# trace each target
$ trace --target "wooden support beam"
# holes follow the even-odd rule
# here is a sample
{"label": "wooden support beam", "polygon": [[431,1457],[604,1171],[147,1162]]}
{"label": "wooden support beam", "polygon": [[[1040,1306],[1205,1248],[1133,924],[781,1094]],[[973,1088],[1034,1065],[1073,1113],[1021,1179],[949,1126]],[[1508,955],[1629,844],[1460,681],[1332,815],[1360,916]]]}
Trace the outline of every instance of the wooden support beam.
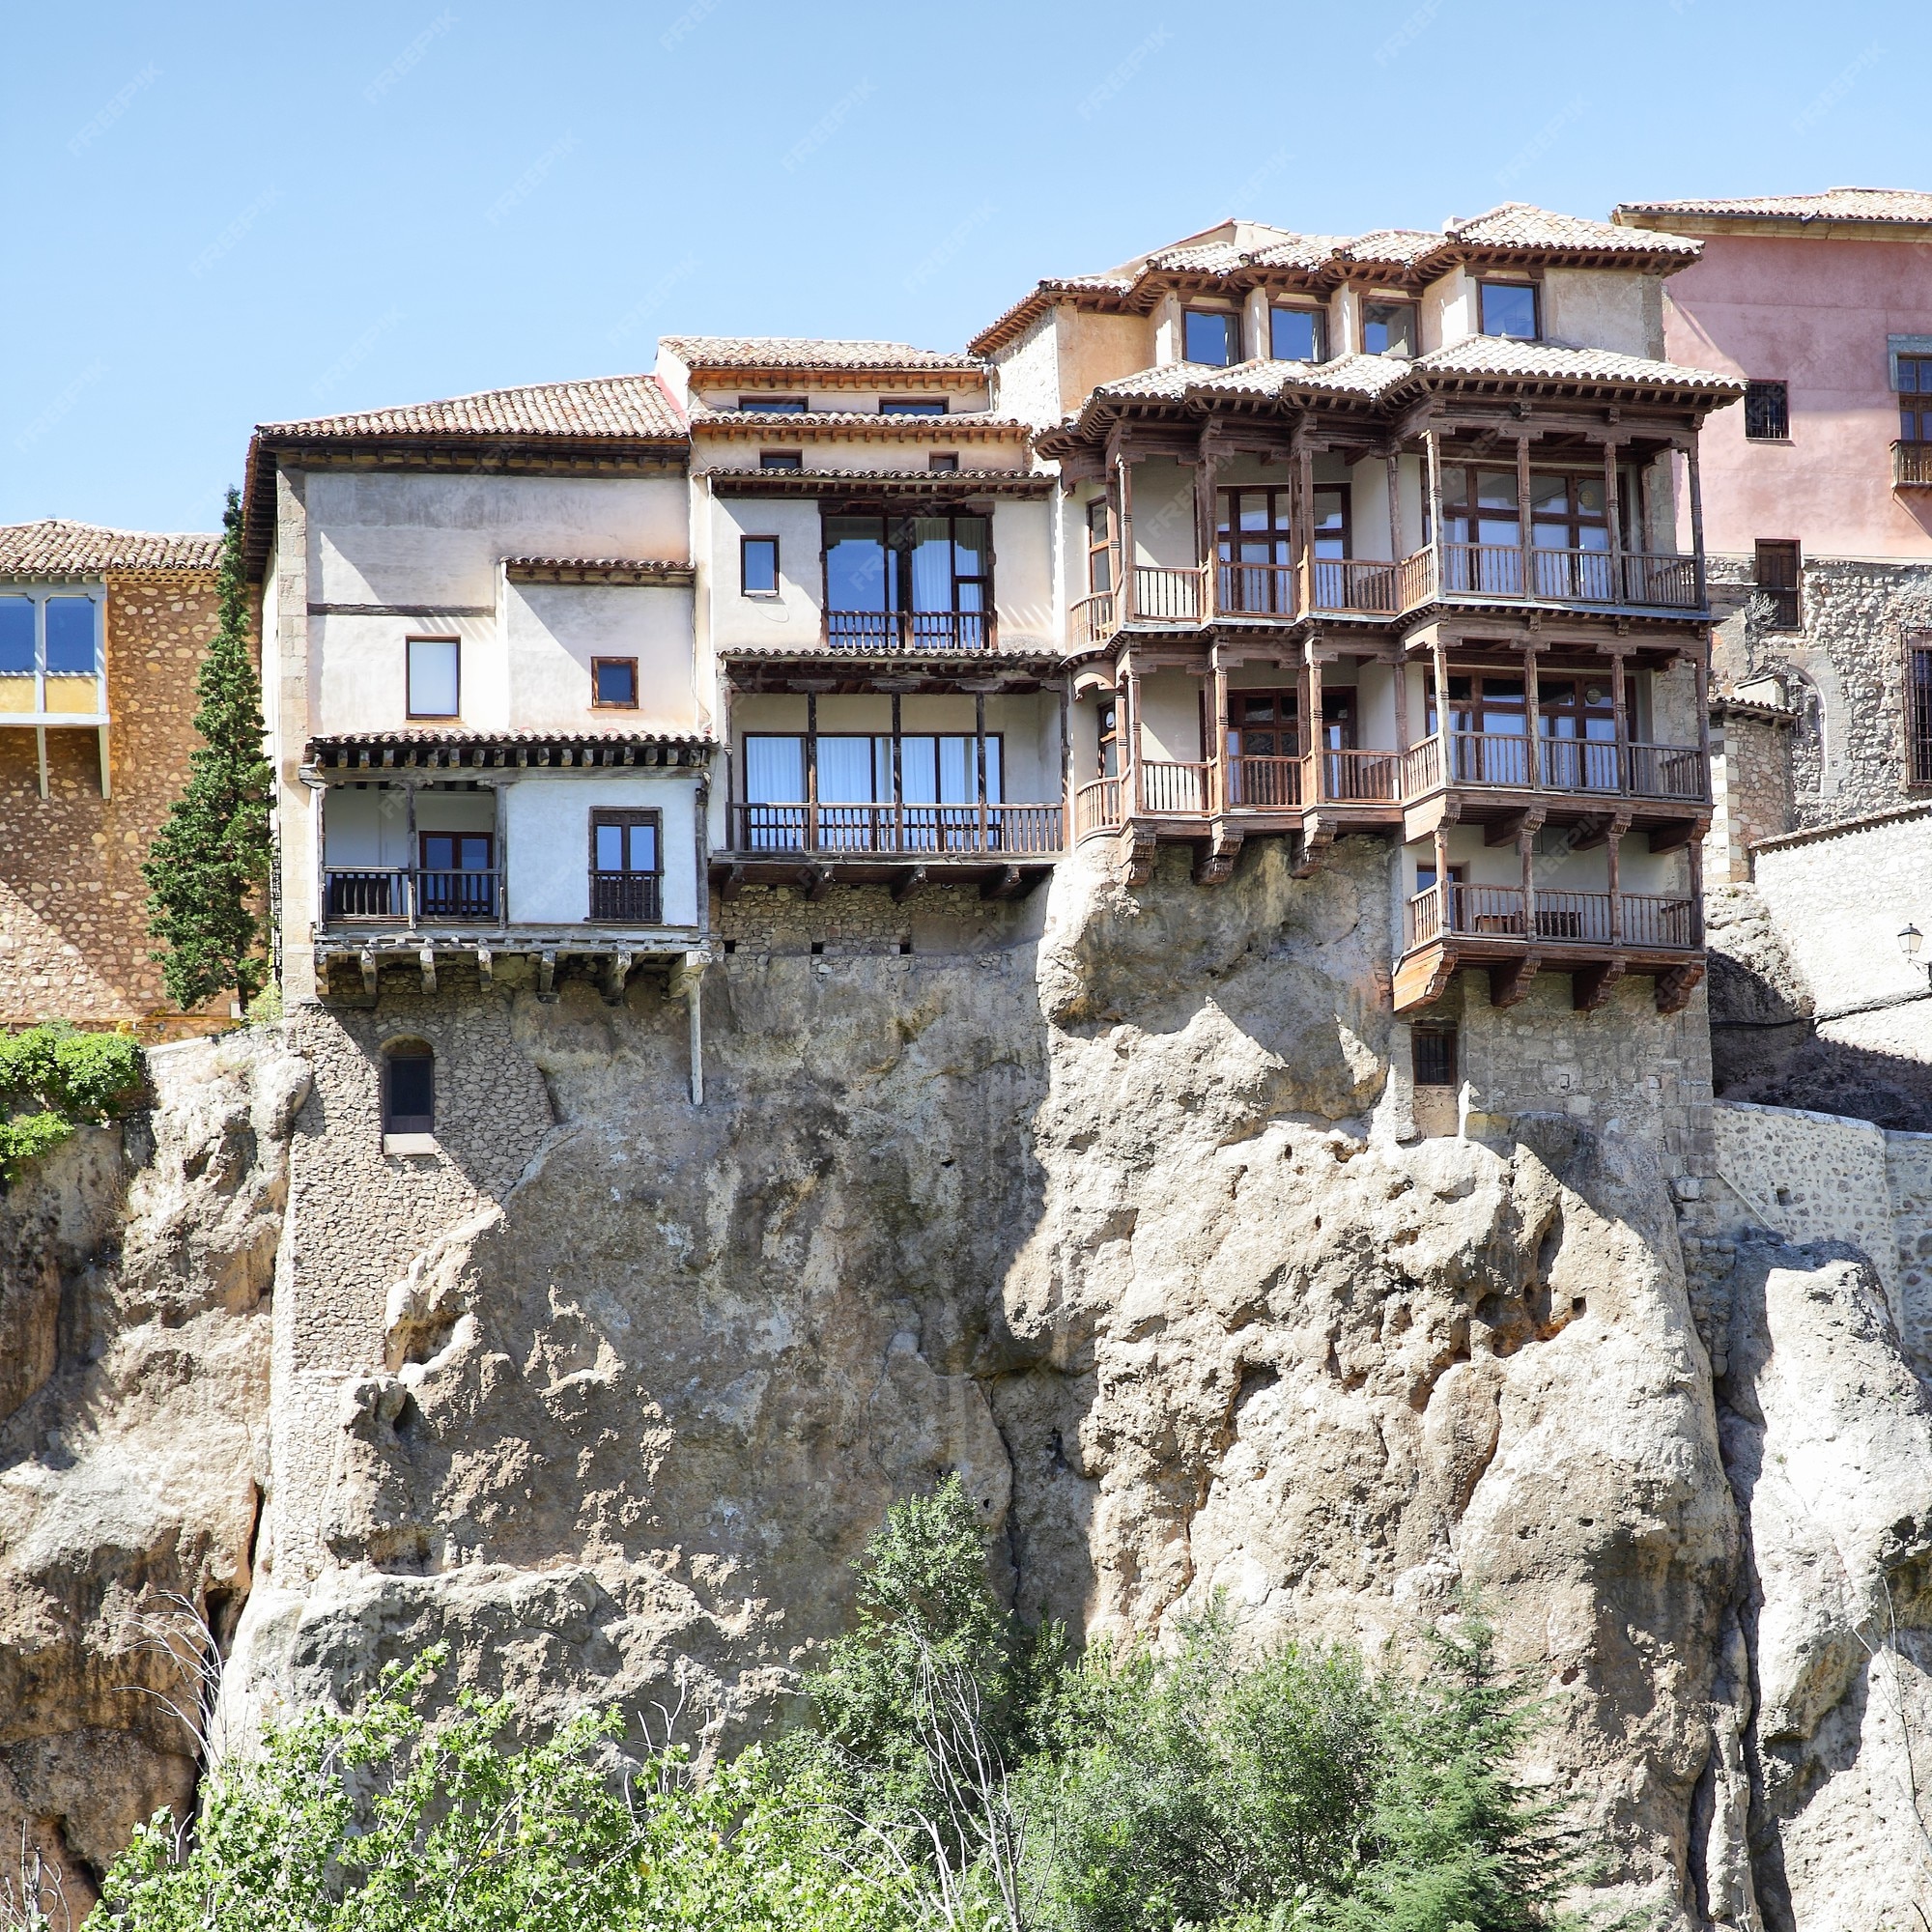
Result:
{"label": "wooden support beam", "polygon": [[480,988],[486,992],[492,990],[494,983],[494,959],[492,951],[488,948],[477,948],[475,954]]}
{"label": "wooden support beam", "polygon": [[1497,847],[1514,843],[1540,831],[1547,820],[1548,806],[1538,805],[1506,814],[1484,827],[1485,846]]}
{"label": "wooden support beam", "polygon": [[377,997],[379,989],[379,973],[376,955],[373,949],[365,947],[359,951],[358,959],[364,996],[372,1001]]}
{"label": "wooden support beam", "polygon": [[437,962],[433,948],[425,946],[418,949],[417,956],[422,991],[425,995],[435,995],[438,990]]}
{"label": "wooden support beam", "polygon": [[1618,956],[1592,965],[1576,969],[1572,974],[1573,1010],[1584,1013],[1599,1010],[1609,1001],[1618,982],[1626,976],[1627,964],[1623,957]]}
{"label": "wooden support beam", "polygon": [[720,898],[727,902],[735,900],[742,892],[746,877],[746,867],[741,864],[731,864],[725,870],[718,888]]}
{"label": "wooden support beam", "polygon": [[1019,866],[1006,866],[995,875],[981,881],[980,894],[982,900],[1003,900],[1020,896],[1024,874]]}
{"label": "wooden support beam", "polygon": [[1624,810],[1611,813],[1606,813],[1582,820],[1574,830],[1570,844],[1571,851],[1589,850],[1620,838],[1628,833],[1632,819],[1631,810]]}
{"label": "wooden support beam", "polygon": [[1702,982],[1706,970],[1705,961],[1698,959],[1671,969],[1655,977],[1655,1003],[1657,1011],[1662,1015],[1667,1016],[1682,1012],[1688,1006],[1697,986]]}
{"label": "wooden support beam", "polygon": [[1701,839],[1708,830],[1708,819],[1675,821],[1650,828],[1648,834],[1649,850],[1655,855],[1683,849]]}
{"label": "wooden support beam", "polygon": [[603,998],[607,1005],[617,1006],[623,1002],[627,980],[635,960],[634,952],[620,949],[611,954],[606,965]]}
{"label": "wooden support beam", "polygon": [[890,889],[891,895],[895,902],[903,902],[924,884],[928,875],[927,867],[921,865],[906,868],[895,877]]}
{"label": "wooden support beam", "polygon": [[1541,965],[1540,952],[1533,947],[1518,959],[1492,964],[1490,969],[1490,994],[1492,1007],[1511,1008],[1526,998]]}
{"label": "wooden support beam", "polygon": [[555,951],[545,951],[540,953],[538,967],[538,997],[544,1001],[555,998],[554,985],[557,957]]}
{"label": "wooden support beam", "polygon": [[821,866],[805,868],[800,875],[800,889],[809,902],[821,902],[829,893],[833,878],[830,867]]}
{"label": "wooden support beam", "polygon": [[1292,845],[1291,876],[1296,879],[1308,879],[1318,870],[1327,847],[1333,842],[1335,827],[1312,812],[1304,815],[1302,832],[1294,836]]}
{"label": "wooden support beam", "polygon": [[1219,828],[1208,838],[1195,842],[1195,860],[1192,876],[1197,884],[1213,885],[1224,883],[1231,877],[1242,848],[1244,835],[1236,828]]}

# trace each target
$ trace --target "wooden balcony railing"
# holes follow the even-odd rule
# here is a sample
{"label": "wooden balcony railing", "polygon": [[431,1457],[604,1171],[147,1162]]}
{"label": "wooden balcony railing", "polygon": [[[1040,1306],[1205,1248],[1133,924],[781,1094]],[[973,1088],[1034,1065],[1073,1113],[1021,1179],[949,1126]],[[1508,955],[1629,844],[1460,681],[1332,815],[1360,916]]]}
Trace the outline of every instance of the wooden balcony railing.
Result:
{"label": "wooden balcony railing", "polygon": [[1627,790],[1638,796],[1701,802],[1708,794],[1708,775],[1705,756],[1699,748],[1633,743],[1626,747],[1628,762]]}
{"label": "wooden balcony railing", "polygon": [[990,613],[979,611],[827,611],[824,615],[824,643],[835,650],[981,651],[993,648],[994,621]]}
{"label": "wooden balcony railing", "polygon": [[[1540,889],[1535,893],[1534,934],[1541,941],[1599,947],[1625,946],[1645,951],[1695,950],[1703,943],[1696,904],[1690,896]],[[1521,888],[1456,883],[1446,891],[1435,885],[1410,897],[1406,905],[1406,941],[1409,951],[1442,937],[1527,939],[1529,922]]]}
{"label": "wooden balcony railing", "polygon": [[[1697,747],[1541,737],[1535,741],[1536,776],[1530,777],[1531,741],[1521,734],[1453,732],[1449,735],[1448,770],[1453,785],[1586,792],[1697,802],[1707,797],[1704,756]],[[1441,739],[1433,737],[1410,748],[1404,757],[1404,797],[1413,799],[1435,789],[1442,781]]]}
{"label": "wooden balcony railing", "polygon": [[1161,815],[1205,815],[1211,800],[1212,766],[1204,760],[1188,762],[1143,760],[1140,767],[1140,809],[1148,813]]}
{"label": "wooden balcony railing", "polygon": [[594,871],[590,874],[589,920],[600,923],[654,925],[661,922],[661,878],[656,873],[633,871]]}
{"label": "wooden balcony railing", "polygon": [[1071,639],[1076,646],[1092,647],[1103,644],[1118,628],[1118,599],[1113,591],[1096,592],[1075,603],[1070,611]]}
{"label": "wooden balcony railing", "polygon": [[[1529,552],[1528,595],[1540,601],[1690,610],[1700,608],[1695,558],[1671,554],[1536,547]],[[1429,546],[1404,561],[1397,574],[1397,608],[1406,611],[1442,594],[1519,599],[1525,597],[1524,554],[1520,545],[1448,543]]]}
{"label": "wooden balcony railing", "polygon": [[1917,442],[1898,440],[1891,444],[1893,463],[1893,488],[1932,487],[1932,442]]}
{"label": "wooden balcony railing", "polygon": [[1296,808],[1301,804],[1304,761],[1300,756],[1238,755],[1226,759],[1227,805],[1231,810],[1272,810]]}
{"label": "wooden balcony railing", "polygon": [[1393,750],[1375,751],[1327,749],[1307,754],[1307,772],[1304,783],[1309,798],[1337,803],[1377,803],[1397,801],[1402,759]]}
{"label": "wooden balcony railing", "polygon": [[1014,856],[1057,854],[1063,843],[1063,809],[1057,804],[989,802],[985,804],[761,803],[734,802],[730,808],[732,850],[744,854],[963,855],[981,853]]}
{"label": "wooden balcony railing", "polygon": [[1206,570],[1202,567],[1166,567],[1135,564],[1132,573],[1132,613],[1137,620],[1164,623],[1199,623],[1206,611]]}
{"label": "wooden balcony railing", "polygon": [[1293,565],[1222,561],[1216,567],[1216,614],[1228,616],[1271,616],[1289,618],[1296,613],[1298,600],[1297,574]]}
{"label": "wooden balcony railing", "polygon": [[1312,567],[1314,608],[1319,611],[1393,615],[1397,610],[1399,565],[1389,561],[1316,558]]}
{"label": "wooden balcony railing", "polygon": [[1094,833],[1116,828],[1122,823],[1122,780],[1117,777],[1102,779],[1081,786],[1075,791],[1074,806],[1075,838],[1081,840]]}
{"label": "wooden balcony railing", "polygon": [[502,920],[502,882],[499,870],[452,870],[402,867],[324,867],[324,922],[330,923],[389,923],[412,927],[419,923],[496,924]]}

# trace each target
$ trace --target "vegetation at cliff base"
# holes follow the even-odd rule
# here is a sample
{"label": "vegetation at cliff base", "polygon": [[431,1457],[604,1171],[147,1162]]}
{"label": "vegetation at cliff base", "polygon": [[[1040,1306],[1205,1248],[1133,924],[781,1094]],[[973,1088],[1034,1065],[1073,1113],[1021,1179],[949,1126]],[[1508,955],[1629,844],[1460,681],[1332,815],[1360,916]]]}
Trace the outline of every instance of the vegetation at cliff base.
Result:
{"label": "vegetation at cliff base", "polygon": [[268,979],[262,914],[270,867],[270,807],[273,768],[265,753],[261,687],[250,641],[240,493],[228,492],[217,581],[218,623],[198,675],[195,725],[202,742],[191,754],[189,780],[156,836],[142,869],[149,891],[149,928],[169,996],[185,1012],[232,988],[245,1007]]}
{"label": "vegetation at cliff base", "polygon": [[259,1754],[217,1762],[191,1825],[159,1813],[108,1874],[98,1920],[137,1932],[1539,1932],[1568,1924],[1556,1902],[1580,1870],[1574,1836],[1509,1771],[1540,1722],[1540,1708],[1496,1668],[1482,1618],[1466,1614],[1436,1634],[1424,1681],[1369,1668],[1352,1649],[1286,1645],[1247,1658],[1220,1613],[1188,1627],[1172,1648],[1069,1652],[1062,1632],[1013,1617],[991,1590],[978,1511],[955,1480],[895,1508],[861,1566],[856,1622],[808,1685],[816,1721],[699,1776],[685,1742],[611,1712],[578,1715],[538,1745],[516,1743],[513,1707],[466,1691],[433,1723],[427,1717],[443,1652],[385,1670],[377,1692],[354,1715],[313,1713],[270,1734]]}
{"label": "vegetation at cliff base", "polygon": [[142,1084],[140,1048],[131,1037],[118,1033],[85,1032],[66,1022],[39,1025],[14,1035],[0,1035],[0,1180],[15,1179],[25,1166],[68,1139],[77,1122],[106,1121]]}

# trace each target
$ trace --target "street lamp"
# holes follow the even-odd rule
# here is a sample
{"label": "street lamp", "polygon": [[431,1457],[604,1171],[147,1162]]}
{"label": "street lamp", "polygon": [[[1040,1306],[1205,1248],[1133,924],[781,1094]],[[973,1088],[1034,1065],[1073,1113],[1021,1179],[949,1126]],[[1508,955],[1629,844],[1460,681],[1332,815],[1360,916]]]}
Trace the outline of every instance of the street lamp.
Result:
{"label": "street lamp", "polygon": [[[1897,936],[1898,945],[1909,965],[1919,964],[1919,955],[1923,943],[1923,936],[1915,924],[1909,923]],[[1932,962],[1926,962],[1928,977],[1928,985],[1932,985]]]}

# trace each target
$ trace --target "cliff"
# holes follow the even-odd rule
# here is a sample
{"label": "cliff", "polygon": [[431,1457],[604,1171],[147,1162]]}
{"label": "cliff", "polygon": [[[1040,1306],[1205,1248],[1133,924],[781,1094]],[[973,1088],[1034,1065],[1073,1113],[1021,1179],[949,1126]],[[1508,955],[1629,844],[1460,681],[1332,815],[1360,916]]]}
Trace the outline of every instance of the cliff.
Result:
{"label": "cliff", "polygon": [[[1016,1602],[1087,1630],[1153,1631],[1223,1591],[1247,1631],[1351,1637],[1400,1662],[1460,1580],[1483,1587],[1509,1655],[1548,1686],[1554,1721],[1536,1770],[1604,1831],[1606,1895],[1662,1906],[1671,1925],[1866,1927],[1932,1893],[1914,1793],[1931,1738],[1932,1412],[1881,1282],[1887,1258],[1727,1236],[1705,1206],[1710,1103],[1702,1010],[1661,1020],[1640,981],[1584,1019],[1558,977],[1505,1012],[1465,984],[1450,994],[1471,1089],[1463,1132],[1428,1132],[1378,980],[1391,919],[1382,847],[1350,839],[1307,881],[1265,846],[1220,888],[1194,887],[1179,852],[1132,892],[1087,847],[1034,902],[934,922],[913,951],[784,951],[744,939],[705,976],[705,1103],[686,1097],[686,1009],[645,974],[612,1006],[593,986],[386,982],[374,1009],[306,1007],[282,1030],[164,1056],[151,1123],[92,1137],[6,1202],[8,1362],[0,1512],[0,1833],[19,1816],[69,1860],[99,1866],[140,1811],[191,1786],[181,1737],[130,1683],[127,1611],[175,1587],[233,1625],[232,1710],[243,1722],[289,1700],[352,1696],[384,1660],[447,1638],[466,1683],[512,1690],[536,1721],[592,1696],[633,1703],[684,1685],[718,1749],[786,1719],[796,1671],[849,1614],[851,1562],[893,1496],[958,1467],[1003,1550]],[[407,1037],[438,1054],[439,1152],[383,1153],[374,1071],[384,1044]]]}

